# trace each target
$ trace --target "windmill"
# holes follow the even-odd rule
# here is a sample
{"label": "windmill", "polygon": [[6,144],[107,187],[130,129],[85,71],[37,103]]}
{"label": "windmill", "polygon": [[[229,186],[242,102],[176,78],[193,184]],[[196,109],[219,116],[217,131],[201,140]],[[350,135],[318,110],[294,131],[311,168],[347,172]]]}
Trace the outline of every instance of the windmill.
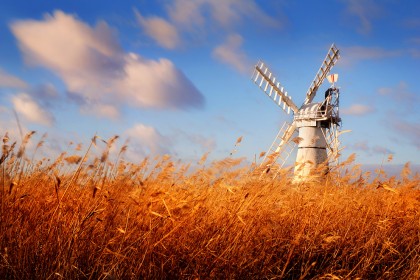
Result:
{"label": "windmill", "polygon": [[[320,68],[308,90],[303,104],[299,107],[293,102],[291,97],[263,61],[259,61],[255,67],[252,79],[263,91],[269,97],[288,114],[293,113],[293,120],[285,122],[279,131],[271,146],[263,159],[259,169],[263,173],[272,173],[275,177],[282,166],[283,166],[295,147],[298,146],[296,161],[294,172],[294,181],[300,181],[305,180],[315,168],[324,163],[334,164],[338,157],[339,153],[338,129],[341,123],[341,119],[339,116],[339,89],[334,86],[338,78],[338,74],[327,75],[340,57],[339,51],[334,44],[332,44]],[[316,93],[326,77],[330,80],[331,85],[325,93],[325,99],[321,102],[313,103]]]}

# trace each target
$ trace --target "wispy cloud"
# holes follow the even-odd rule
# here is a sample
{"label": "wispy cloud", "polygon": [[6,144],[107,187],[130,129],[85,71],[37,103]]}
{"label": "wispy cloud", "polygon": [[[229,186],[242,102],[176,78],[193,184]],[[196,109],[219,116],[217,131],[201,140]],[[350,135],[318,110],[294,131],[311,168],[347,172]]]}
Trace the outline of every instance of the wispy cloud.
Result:
{"label": "wispy cloud", "polygon": [[175,23],[181,30],[193,31],[194,28],[201,27],[205,24],[206,20],[203,14],[202,15],[201,7],[205,4],[205,0],[192,1],[188,0],[175,0],[167,5],[167,10],[171,21]]}
{"label": "wispy cloud", "polygon": [[251,64],[248,60],[246,55],[240,48],[243,42],[243,40],[241,36],[237,34],[234,34],[229,36],[225,42],[221,45],[216,47],[213,52],[213,54],[218,60],[227,64],[231,66],[240,72],[245,73],[250,69]]}
{"label": "wispy cloud", "polygon": [[12,97],[11,101],[17,113],[22,116],[28,121],[34,123],[43,125],[50,126],[54,123],[54,118],[52,114],[43,108],[29,95],[25,93],[21,93]]}
{"label": "wispy cloud", "polygon": [[10,88],[25,89],[28,87],[27,83],[19,78],[8,73],[2,69],[0,67],[0,87]]}
{"label": "wispy cloud", "polygon": [[180,145],[188,147],[188,152],[197,152],[197,148],[200,149],[200,153],[210,152],[215,150],[217,145],[215,138],[204,136],[198,133],[193,133],[184,131],[180,129],[174,129],[174,133],[169,137],[175,141],[177,145],[182,144]]}
{"label": "wispy cloud", "polygon": [[419,96],[410,90],[406,82],[400,81],[398,85],[389,87],[382,87],[378,89],[378,94],[382,97],[386,97],[391,101],[397,104],[399,108],[403,107],[406,112],[410,112],[417,107],[420,100]]}
{"label": "wispy cloud", "polygon": [[385,99],[382,103],[387,104],[391,109],[386,114],[383,121],[387,127],[390,127],[395,139],[392,140],[402,143],[408,143],[420,150],[420,122],[415,120],[419,120],[418,108],[417,108],[420,101],[419,95],[412,91],[409,86],[405,81],[400,81],[397,85],[379,88],[377,92],[381,99]]}
{"label": "wispy cloud", "polygon": [[410,38],[406,41],[410,44],[417,45],[420,45],[420,37],[411,37],[413,38]]}
{"label": "wispy cloud", "polygon": [[[360,0],[342,0],[346,5],[346,13],[357,18],[359,22],[357,29],[358,32],[362,34],[369,34],[372,30],[372,21],[381,15],[381,9],[379,5],[372,0],[358,1]],[[352,20],[352,25],[355,22]]]}
{"label": "wispy cloud", "polygon": [[409,54],[414,58],[420,58],[420,49],[415,49],[413,48],[409,50]]}
{"label": "wispy cloud", "polygon": [[203,153],[206,152],[210,152],[215,150],[217,145],[215,139],[207,137],[197,134],[191,134],[188,136],[188,140],[192,142],[193,144],[198,145]]}
{"label": "wispy cloud", "polygon": [[368,114],[374,111],[374,108],[370,106],[362,104],[354,104],[350,106],[351,107],[341,109],[340,112],[345,115],[353,115],[360,116]]}
{"label": "wispy cloud", "polygon": [[25,20],[17,21],[11,24],[12,31],[18,40],[20,48],[29,64],[46,67],[63,79],[70,95],[76,95],[81,104],[81,111],[112,118],[117,117],[121,105],[146,108],[175,109],[184,109],[192,107],[201,107],[204,103],[204,97],[180,70],[176,68],[172,62],[166,59],[154,60],[143,58],[136,54],[124,52],[118,42],[116,32],[104,22],[100,22],[93,28],[74,17],[57,10],[53,15],[46,15],[44,20]]}
{"label": "wispy cloud", "polygon": [[356,142],[350,145],[349,146],[350,150],[351,149],[367,152],[369,149],[367,142],[368,141],[359,141],[361,142]]}
{"label": "wispy cloud", "polygon": [[120,117],[120,112],[117,107],[111,104],[106,104],[94,101],[95,102],[89,102],[91,101],[87,100],[80,109],[80,113],[87,115],[94,115],[111,119],[116,119]]}
{"label": "wispy cloud", "polygon": [[270,16],[262,10],[254,0],[232,0],[228,1],[210,0],[199,0],[195,1],[185,0],[176,0],[167,6],[168,13],[172,21],[184,29],[191,30],[191,26],[202,26],[206,24],[213,25],[229,29],[247,19],[250,20],[254,20],[256,24],[277,28],[282,27],[282,21]]}
{"label": "wispy cloud", "polygon": [[342,47],[341,50],[345,54],[340,61],[340,65],[345,66],[351,66],[356,64],[362,61],[369,60],[373,60],[394,57],[402,55],[402,51],[396,50],[387,50],[383,48],[379,47],[350,46],[352,47]]}
{"label": "wispy cloud", "polygon": [[180,45],[180,40],[178,32],[175,26],[166,20],[155,16],[146,18],[141,15],[139,11],[135,10],[135,14],[139,24],[145,30],[146,34],[152,38],[161,46],[168,49],[174,49]]}
{"label": "wispy cloud", "polygon": [[27,90],[29,95],[31,95],[40,104],[44,107],[52,107],[54,102],[58,101],[59,97],[60,97],[58,92],[56,88],[53,84],[49,83],[44,83],[46,84],[37,85],[32,87]]}
{"label": "wispy cloud", "polygon": [[408,28],[419,28],[420,26],[420,17],[414,17],[416,18],[411,17],[409,18],[405,18],[405,20],[403,22],[403,26],[407,27]]}
{"label": "wispy cloud", "polygon": [[350,145],[348,145],[348,149],[357,151],[361,151],[369,155],[382,154],[388,155],[389,154],[395,154],[392,150],[388,148],[383,146],[377,145],[372,146],[367,143],[369,142],[365,140],[363,141],[356,142]]}
{"label": "wispy cloud", "polygon": [[193,45],[195,40],[205,38],[213,35],[217,37],[225,36],[228,38],[226,42],[219,46],[215,46],[213,56],[218,60],[232,66],[237,70],[244,73],[248,59],[246,55],[242,50],[243,38],[238,34],[238,29],[244,21],[252,21],[255,25],[272,28],[282,28],[284,18],[279,19],[272,17],[262,10],[254,0],[232,0],[228,1],[208,0],[198,0],[194,1],[186,0],[175,0],[166,5],[167,16],[154,16],[146,17],[135,11],[140,26],[145,32],[150,37],[159,45],[168,49],[173,49],[182,46]]}
{"label": "wispy cloud", "polygon": [[386,147],[378,145],[376,145],[372,147],[372,153],[375,154],[379,153],[380,154],[386,154],[384,155],[394,154],[394,152]]}
{"label": "wispy cloud", "polygon": [[418,149],[420,149],[420,122],[411,122],[406,120],[400,119],[392,119],[390,123],[391,123],[392,128],[398,133],[400,140],[406,140],[411,144]]}
{"label": "wispy cloud", "polygon": [[276,28],[281,27],[282,23],[279,19],[276,19],[268,15],[257,5],[255,1],[251,0],[235,0],[227,1],[209,0],[207,2],[212,12],[213,17],[220,25],[224,26],[228,26],[239,23],[247,19],[252,20],[261,25]]}
{"label": "wispy cloud", "polygon": [[408,50],[408,53],[412,56],[410,57],[416,58],[420,58],[420,37],[412,37],[407,40],[407,42],[410,46]]}

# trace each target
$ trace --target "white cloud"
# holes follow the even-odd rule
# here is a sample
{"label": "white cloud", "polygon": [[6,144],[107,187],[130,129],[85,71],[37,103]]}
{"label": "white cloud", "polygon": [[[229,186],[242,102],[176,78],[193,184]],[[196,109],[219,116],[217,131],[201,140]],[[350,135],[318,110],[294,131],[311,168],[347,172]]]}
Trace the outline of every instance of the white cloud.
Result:
{"label": "white cloud", "polygon": [[214,49],[213,54],[218,60],[227,64],[233,67],[237,70],[243,73],[249,72],[250,67],[251,65],[248,61],[247,57],[244,52],[240,50],[243,40],[241,36],[237,34],[233,34],[228,37],[225,43],[219,46]]}
{"label": "white cloud", "polygon": [[[118,44],[115,39],[115,34],[104,21],[100,23],[93,29],[79,21],[73,15],[68,15],[60,11],[56,11],[53,15],[46,15],[44,21],[26,20],[14,22],[11,26],[12,31],[19,41],[19,46],[24,53],[26,61],[33,64],[45,66],[59,72],[59,74],[67,78],[66,81],[72,88],[78,88],[80,83],[79,79],[83,75],[87,75],[95,81],[99,75],[105,75],[108,77],[117,74],[110,71],[110,66],[121,66],[118,56],[120,50]],[[122,67],[116,67],[119,71]]]}
{"label": "white cloud", "polygon": [[[53,15],[46,15],[44,20],[39,21],[31,20],[25,20],[12,23],[11,28],[28,63],[45,67],[55,72],[66,84],[70,95],[81,102],[83,112],[109,117],[117,117],[120,106],[127,105],[135,107],[158,108],[171,108],[182,109],[190,107],[199,107],[203,105],[204,99],[202,95],[195,87],[169,60],[163,59],[156,61],[146,59],[134,54],[124,53],[119,45],[115,32],[104,22],[100,22],[93,28],[72,16],[57,10]],[[149,70],[150,65],[154,68]]]}
{"label": "white cloud", "polygon": [[374,111],[375,110],[371,107],[366,105],[360,104],[354,104],[350,106],[351,107],[341,109],[340,112],[345,115],[355,115],[360,116],[365,115]]}
{"label": "white cloud", "polygon": [[136,17],[140,25],[150,37],[154,39],[159,45],[168,49],[173,49],[179,46],[180,40],[177,29],[170,23],[164,19],[157,17],[152,17],[146,18],[141,15],[138,11],[135,11]]}
{"label": "white cloud", "polygon": [[164,136],[158,131],[153,127],[142,124],[137,124],[123,133],[124,137],[126,137],[130,140],[129,149],[133,151],[135,156],[146,156],[151,154],[156,155],[160,155],[169,153],[170,142],[168,138]]}
{"label": "white cloud", "polygon": [[24,89],[28,87],[27,83],[15,76],[9,74],[2,69],[0,67],[0,87],[13,88]]}
{"label": "white cloud", "polygon": [[124,77],[117,81],[116,86],[125,98],[139,107],[160,108],[185,108],[191,106],[200,107],[203,103],[203,97],[189,80],[185,76],[181,71],[177,70],[173,63],[166,59],[161,59],[157,61],[149,60],[144,59],[133,53],[126,57],[126,62],[124,70],[126,74]]}
{"label": "white cloud", "polygon": [[25,118],[27,121],[43,125],[50,126],[54,123],[54,118],[52,114],[41,107],[36,101],[32,99],[32,97],[25,93],[20,93],[20,94],[13,96],[11,101],[17,113]]}

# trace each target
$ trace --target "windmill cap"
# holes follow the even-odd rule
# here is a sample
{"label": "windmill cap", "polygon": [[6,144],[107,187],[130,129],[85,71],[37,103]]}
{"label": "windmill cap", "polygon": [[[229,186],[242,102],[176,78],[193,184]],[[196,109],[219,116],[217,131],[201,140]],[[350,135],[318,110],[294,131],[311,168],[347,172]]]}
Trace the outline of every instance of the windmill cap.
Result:
{"label": "windmill cap", "polygon": [[338,74],[330,74],[332,75],[328,75],[327,78],[330,84],[331,82],[332,84],[336,82],[337,82],[338,78]]}

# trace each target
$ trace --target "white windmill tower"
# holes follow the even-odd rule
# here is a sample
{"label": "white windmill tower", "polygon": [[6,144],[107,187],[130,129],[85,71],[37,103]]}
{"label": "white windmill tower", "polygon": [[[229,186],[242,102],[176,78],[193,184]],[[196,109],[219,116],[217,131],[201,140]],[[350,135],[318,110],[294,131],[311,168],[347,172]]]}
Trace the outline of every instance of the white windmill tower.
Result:
{"label": "white windmill tower", "polygon": [[[329,75],[328,79],[332,85],[325,93],[325,100],[322,102],[312,103],[318,89],[333,67],[339,58],[339,51],[333,43],[330,49],[320,68],[306,94],[306,98],[301,106],[297,107],[288,94],[277,80],[269,69],[263,62],[259,61],[255,67],[252,79],[271,99],[287,113],[293,112],[294,116],[293,121],[284,123],[263,160],[260,166],[265,173],[270,173],[276,176],[279,169],[274,169],[282,167],[292,152],[295,146],[298,145],[298,149],[295,168],[295,181],[305,180],[311,172],[321,164],[326,163],[328,159],[333,160],[338,158],[338,138],[337,128],[341,125],[341,120],[339,116],[339,89],[334,86],[338,76],[337,74]],[[299,136],[295,137],[296,131],[299,131]]]}

